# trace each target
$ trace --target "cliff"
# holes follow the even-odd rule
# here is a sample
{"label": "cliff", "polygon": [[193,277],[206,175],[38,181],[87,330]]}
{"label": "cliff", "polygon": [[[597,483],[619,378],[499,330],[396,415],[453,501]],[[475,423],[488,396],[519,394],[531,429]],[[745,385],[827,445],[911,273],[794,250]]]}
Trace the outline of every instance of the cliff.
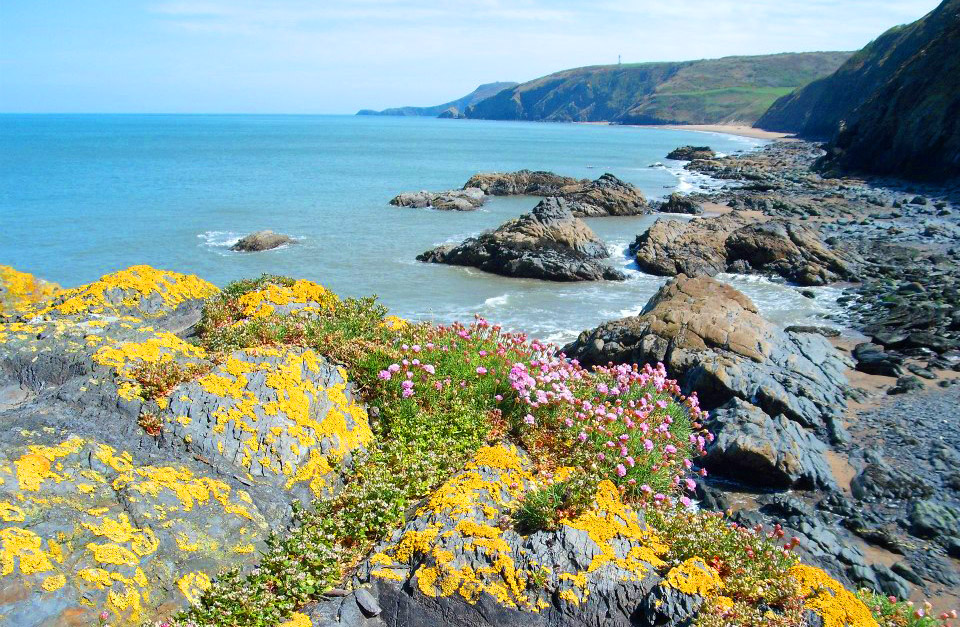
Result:
{"label": "cliff", "polygon": [[795,133],[809,138],[830,140],[829,154],[823,165],[856,171],[923,179],[941,179],[960,175],[960,0],[947,0],[929,14],[912,24],[891,29],[857,53],[832,75],[816,81],[778,100],[754,125],[769,130]]}
{"label": "cliff", "polygon": [[413,116],[434,117],[456,117],[458,113],[462,112],[468,107],[496,94],[501,91],[516,86],[516,82],[496,82],[481,85],[471,93],[458,99],[435,106],[419,107],[410,106],[394,108],[390,108],[380,111],[365,109],[358,111],[357,115]]}
{"label": "cliff", "polygon": [[587,121],[606,121],[641,124],[753,122],[779,97],[810,81],[834,71],[850,54],[842,52],[816,52],[678,62],[593,66],[562,71],[505,90],[467,109],[465,115],[470,118],[505,120]]}

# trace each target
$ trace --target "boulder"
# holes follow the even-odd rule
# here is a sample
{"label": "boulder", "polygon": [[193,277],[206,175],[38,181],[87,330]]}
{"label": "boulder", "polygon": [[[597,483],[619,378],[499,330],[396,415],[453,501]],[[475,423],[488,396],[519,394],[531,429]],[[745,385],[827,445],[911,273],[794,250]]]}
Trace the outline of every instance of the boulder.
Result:
{"label": "boulder", "polygon": [[772,418],[755,406],[739,398],[733,398],[714,412],[706,428],[716,436],[702,459],[703,465],[712,471],[758,487],[783,489],[792,487],[814,489],[836,489],[836,483],[824,455],[828,448],[812,434],[781,414]]}
{"label": "boulder", "polygon": [[750,299],[733,288],[708,277],[689,277],[681,275],[667,283],[646,305],[639,315],[612,321],[580,334],[576,341],[563,348],[564,352],[587,366],[615,363],[664,363],[671,376],[677,378],[685,394],[697,392],[702,406],[711,410],[737,397],[756,406],[770,416],[783,415],[805,427],[827,432],[833,440],[843,439],[843,429],[840,422],[846,406],[844,391],[846,362],[825,338],[818,334],[789,333],[762,318]]}
{"label": "boulder", "polygon": [[534,172],[523,170],[511,173],[476,174],[467,182],[463,189],[478,188],[490,195],[517,195],[556,196],[565,200],[574,216],[579,217],[628,216],[648,213],[650,208],[642,192],[632,184],[627,183],[608,173],[593,181],[562,177],[549,172]]}
{"label": "boulder", "polygon": [[390,204],[395,206],[417,208],[430,208],[448,211],[472,211],[483,205],[486,200],[486,196],[482,190],[473,187],[460,190],[452,190],[441,192],[433,192],[425,191],[402,193],[391,199]]}
{"label": "boulder", "polygon": [[826,248],[812,229],[789,220],[778,219],[754,222],[740,212],[735,211],[722,216],[696,219],[687,222],[660,219],[644,233],[638,236],[630,248],[641,270],[663,276],[674,276],[678,274],[711,276],[724,271],[775,274],[802,286],[821,285],[851,277],[850,262],[840,255]]}
{"label": "boulder", "polygon": [[569,204],[563,199],[551,197],[543,200],[529,213],[507,222],[494,231],[469,239],[456,246],[442,246],[419,255],[417,259],[421,261],[454,265],[474,266],[486,271],[507,276],[534,278],[557,281],[624,280],[623,273],[608,266],[599,260],[609,257],[608,249],[584,222],[572,214]]}
{"label": "boulder", "polygon": [[287,235],[276,233],[270,230],[263,230],[248,235],[242,238],[231,247],[231,250],[239,252],[256,252],[274,249],[284,245],[295,243],[293,239]]}
{"label": "boulder", "polygon": [[856,362],[856,370],[868,374],[895,377],[899,377],[902,373],[903,358],[898,355],[886,352],[879,345],[870,343],[862,343],[855,346],[852,354]]}
{"label": "boulder", "polygon": [[708,146],[688,146],[678,147],[666,155],[668,159],[689,161],[698,160],[710,160],[716,158],[716,153]]}
{"label": "boulder", "polygon": [[699,215],[703,213],[703,208],[701,204],[689,196],[674,192],[670,195],[667,200],[662,203],[657,210],[662,213],[671,213],[695,215]]}

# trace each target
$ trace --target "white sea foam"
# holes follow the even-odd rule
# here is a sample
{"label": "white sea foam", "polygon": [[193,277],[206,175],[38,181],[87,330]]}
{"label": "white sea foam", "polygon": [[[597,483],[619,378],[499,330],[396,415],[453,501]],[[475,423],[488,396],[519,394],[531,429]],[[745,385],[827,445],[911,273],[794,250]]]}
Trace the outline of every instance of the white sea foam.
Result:
{"label": "white sea foam", "polygon": [[203,240],[201,245],[213,248],[229,248],[239,241],[243,235],[230,231],[206,231],[197,235],[199,239]]}
{"label": "white sea foam", "polygon": [[484,306],[494,308],[508,304],[510,297],[509,293],[497,296],[488,298],[484,301]]}

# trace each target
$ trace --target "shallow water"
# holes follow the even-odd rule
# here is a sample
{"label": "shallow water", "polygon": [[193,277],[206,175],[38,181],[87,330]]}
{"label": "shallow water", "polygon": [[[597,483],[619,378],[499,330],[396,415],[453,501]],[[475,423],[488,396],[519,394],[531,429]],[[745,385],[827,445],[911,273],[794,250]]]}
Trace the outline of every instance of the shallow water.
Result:
{"label": "shallow water", "polygon": [[[531,168],[592,179],[607,171],[639,186],[651,199],[716,183],[683,171],[680,163],[665,160],[666,152],[683,144],[707,144],[725,153],[757,148],[763,141],[693,131],[588,125],[341,116],[1,115],[0,120],[0,261],[68,286],[90,281],[105,273],[137,263],[197,274],[217,284],[266,272],[315,279],[343,295],[377,294],[398,316],[447,322],[480,313],[513,329],[560,342],[603,321],[637,312],[665,279],[638,273],[624,253],[628,243],[657,217],[590,219],[588,224],[618,252],[612,263],[624,267],[630,276],[626,283],[560,284],[500,277],[472,269],[417,263],[414,256],[439,243],[458,242],[533,208],[537,198],[495,198],[478,212],[459,213],[389,207],[389,198],[402,191],[458,188],[475,172]],[[756,300],[765,315],[781,323],[809,321],[831,311],[836,294],[825,288],[815,302],[769,280],[731,276],[729,280]],[[294,235],[297,245],[255,254],[232,253],[227,248],[245,233],[266,228]]]}

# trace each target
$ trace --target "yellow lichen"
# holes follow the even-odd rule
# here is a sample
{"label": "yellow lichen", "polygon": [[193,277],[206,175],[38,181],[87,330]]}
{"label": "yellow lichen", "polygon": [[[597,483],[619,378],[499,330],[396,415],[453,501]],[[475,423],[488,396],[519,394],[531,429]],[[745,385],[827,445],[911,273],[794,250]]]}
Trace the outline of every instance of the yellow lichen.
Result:
{"label": "yellow lichen", "polygon": [[289,618],[277,627],[312,627],[312,620],[306,615],[299,612],[293,612]]}
{"label": "yellow lichen", "polygon": [[202,572],[189,572],[185,574],[177,580],[176,585],[189,603],[196,604],[199,600],[201,594],[210,587],[211,581],[208,575]]}
{"label": "yellow lichen", "polygon": [[867,606],[838,582],[819,568],[799,564],[792,567],[789,572],[799,585],[801,595],[805,598],[804,605],[822,618],[825,627],[879,627]]}
{"label": "yellow lichen", "polygon": [[320,310],[332,310],[340,300],[336,295],[317,283],[304,280],[298,280],[288,287],[271,283],[260,289],[245,294],[238,299],[238,303],[244,315],[254,318],[263,318],[271,315],[276,311],[276,307],[294,304],[318,303]]}
{"label": "yellow lichen", "polygon": [[18,271],[9,266],[0,265],[0,313],[15,313],[29,308],[56,295],[61,289],[55,284],[39,279],[28,273]]}
{"label": "yellow lichen", "polygon": [[718,590],[723,589],[724,585],[717,571],[705,563],[701,558],[693,557],[670,569],[664,580],[667,585],[685,594],[695,594],[706,597]]}

